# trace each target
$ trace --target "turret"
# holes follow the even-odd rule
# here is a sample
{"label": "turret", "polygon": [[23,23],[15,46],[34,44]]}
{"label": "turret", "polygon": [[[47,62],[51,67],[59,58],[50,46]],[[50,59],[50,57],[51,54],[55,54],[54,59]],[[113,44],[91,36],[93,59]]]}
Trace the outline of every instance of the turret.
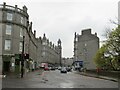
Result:
{"label": "turret", "polygon": [[59,38],[58,42],[58,46],[61,46],[61,40]]}
{"label": "turret", "polygon": [[59,54],[59,60],[60,64],[59,62],[60,66],[62,66],[62,60],[61,62],[62,54],[62,49],[61,44],[61,40],[59,38],[58,42],[58,46]]}

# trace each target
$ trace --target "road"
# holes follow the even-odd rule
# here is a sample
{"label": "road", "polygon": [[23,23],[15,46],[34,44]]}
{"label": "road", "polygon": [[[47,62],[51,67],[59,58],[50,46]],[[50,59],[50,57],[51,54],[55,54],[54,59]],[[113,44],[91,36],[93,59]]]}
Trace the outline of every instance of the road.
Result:
{"label": "road", "polygon": [[4,78],[2,84],[3,82],[3,88],[118,88],[118,83],[116,82],[111,81],[107,80],[100,79],[92,77],[83,76],[78,74],[79,73],[73,72],[69,72],[66,74],[61,74],[59,70],[54,70],[56,71],[45,71],[41,74],[39,74],[39,71],[32,72],[25,77],[21,79],[22,78]]}

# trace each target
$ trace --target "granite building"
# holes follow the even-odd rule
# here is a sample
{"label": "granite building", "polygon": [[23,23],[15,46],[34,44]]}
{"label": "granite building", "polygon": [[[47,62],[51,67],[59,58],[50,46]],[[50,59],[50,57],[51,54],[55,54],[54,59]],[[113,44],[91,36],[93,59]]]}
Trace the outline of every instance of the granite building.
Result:
{"label": "granite building", "polygon": [[60,65],[61,55],[61,40],[59,39],[57,43],[59,44],[57,45],[53,44],[50,40],[49,42],[49,38],[48,40],[46,36],[44,33],[42,40],[42,52],[41,56],[42,54],[42,59],[43,59],[41,63],[48,63],[54,65],[58,65],[56,66]]}
{"label": "granite building", "polygon": [[81,35],[77,34],[76,33],[75,31],[74,42],[74,61],[78,61],[79,60],[83,61],[83,67],[87,69],[95,69],[96,67],[94,62],[93,59],[96,53],[99,48],[99,38],[97,37],[97,33],[93,34],[91,34],[91,29],[84,29],[86,30],[82,30],[82,34]]}
{"label": "granite building", "polygon": [[0,33],[1,31],[0,35],[0,39],[1,45],[0,44],[1,49],[0,51],[1,65],[3,65],[3,71],[9,72],[10,70],[13,71],[15,70],[15,62],[16,62],[15,58],[15,54],[18,54],[22,52],[22,45],[23,37],[26,33],[27,29],[27,22],[29,17],[27,13],[27,9],[26,6],[23,6],[23,9],[19,9],[16,4],[15,7],[7,5],[6,4],[5,2],[3,5],[0,5]]}
{"label": "granite building", "polygon": [[[21,9],[17,7],[17,5],[16,4],[14,8],[14,6],[6,5],[6,3],[4,3],[0,5],[0,65],[2,69],[0,71],[7,72],[20,72],[21,64],[20,53],[21,55],[23,48],[23,44],[24,46],[24,55],[29,55],[29,58],[25,59],[24,63],[24,67],[25,71],[26,71],[39,68],[40,63],[43,62],[47,62],[55,64],[59,64],[61,54],[60,53],[61,49],[59,48],[59,44],[58,46],[53,44],[47,39],[46,38],[44,34],[43,38],[39,37],[38,39],[36,36],[36,30],[33,31],[32,26],[32,22],[29,22],[29,16],[27,12],[27,7],[25,6]],[[23,43],[24,40],[24,45]],[[45,54],[45,56],[43,55]],[[45,53],[44,52],[45,50]]]}
{"label": "granite building", "polygon": [[65,67],[70,66],[70,68],[73,64],[73,58],[62,58],[62,66],[67,66]]}

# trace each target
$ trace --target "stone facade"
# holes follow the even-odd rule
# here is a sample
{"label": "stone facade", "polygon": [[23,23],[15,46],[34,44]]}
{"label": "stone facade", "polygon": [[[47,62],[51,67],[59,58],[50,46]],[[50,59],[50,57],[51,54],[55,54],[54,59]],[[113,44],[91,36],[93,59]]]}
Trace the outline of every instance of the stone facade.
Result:
{"label": "stone facade", "polygon": [[[1,14],[0,21],[1,30],[0,28],[1,35],[0,39],[1,38],[0,42],[2,42],[0,46],[1,48],[2,46],[2,50],[0,50],[1,51],[2,51],[1,55],[3,68],[3,71],[7,71],[7,72],[11,71],[15,71],[16,67],[15,66],[16,59],[15,61],[15,54],[20,54],[21,52],[20,47],[19,49],[20,43],[21,42],[22,44],[23,39],[22,37],[24,36],[26,31],[27,31],[27,25],[28,17],[29,17],[27,13],[27,9],[24,5],[23,9],[19,9],[17,6],[17,4],[15,7],[7,5],[6,4],[5,2],[3,5],[0,5],[0,10]],[[20,34],[21,32],[21,36]]]}
{"label": "stone facade", "polygon": [[73,64],[73,58],[62,58],[62,66],[67,66],[65,67],[69,66],[72,66]]}
{"label": "stone facade", "polygon": [[[44,59],[42,60],[43,63],[49,63],[54,65],[59,65],[60,63],[61,54],[60,53],[61,52],[61,47],[59,47],[59,44],[57,46],[53,44],[51,41],[49,41],[49,39],[46,38],[46,35],[44,34],[43,38],[42,38],[42,59]],[[59,43],[59,40],[58,40],[58,43]],[[61,46],[61,45],[60,46]]]}
{"label": "stone facade", "polygon": [[84,65],[83,64],[84,68],[89,69],[95,69],[96,67],[94,63],[93,59],[96,53],[99,48],[99,38],[97,37],[97,33],[93,34],[91,34],[91,29],[84,29],[86,30],[82,30],[82,35],[76,34],[75,32],[74,43],[74,61],[81,60],[83,61]]}
{"label": "stone facade", "polygon": [[[53,43],[48,41],[50,40],[46,39],[45,35],[42,39],[41,37],[37,38],[36,35],[36,31],[34,30],[33,32],[32,27],[32,22],[29,22],[29,16],[27,12],[27,7],[25,6],[23,6],[23,9],[18,8],[16,4],[14,8],[14,6],[6,5],[6,3],[0,5],[0,66],[3,67],[3,72],[7,72],[11,71],[13,72],[20,71],[21,65],[20,57],[18,55],[22,53],[23,47],[23,36],[25,37],[24,42],[24,54],[29,54],[29,59],[25,59],[24,63],[24,67],[25,71],[39,68],[40,63],[42,62],[46,62],[54,64],[59,64],[61,53],[60,55],[61,48],[60,50],[59,46],[52,44]],[[45,47],[45,51],[46,55],[44,56],[43,57],[44,49]],[[45,46],[44,44],[45,42]],[[47,59],[44,59],[45,58]]]}

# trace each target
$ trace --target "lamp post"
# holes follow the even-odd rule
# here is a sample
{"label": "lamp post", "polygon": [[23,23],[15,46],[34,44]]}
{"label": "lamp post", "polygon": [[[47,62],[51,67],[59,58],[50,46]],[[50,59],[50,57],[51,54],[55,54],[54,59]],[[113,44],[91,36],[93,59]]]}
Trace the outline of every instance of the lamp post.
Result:
{"label": "lamp post", "polygon": [[[62,58],[61,58],[61,50],[60,50],[60,66],[62,67],[62,60],[61,60]],[[61,48],[60,48],[61,49]]]}
{"label": "lamp post", "polygon": [[85,68],[87,68],[87,62],[88,64],[87,59],[87,44],[85,42],[84,47],[84,53],[85,65],[84,64]]}
{"label": "lamp post", "polygon": [[23,36],[22,47],[22,52],[21,56],[22,54],[21,65],[21,78],[23,78],[24,70],[24,42],[25,36]]}

